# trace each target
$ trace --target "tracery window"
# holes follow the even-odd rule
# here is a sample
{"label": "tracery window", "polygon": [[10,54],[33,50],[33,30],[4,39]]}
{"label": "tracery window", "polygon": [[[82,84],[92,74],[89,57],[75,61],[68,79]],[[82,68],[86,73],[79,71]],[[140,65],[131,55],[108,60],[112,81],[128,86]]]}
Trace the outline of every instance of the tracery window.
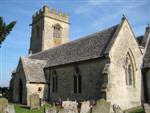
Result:
{"label": "tracery window", "polygon": [[79,68],[75,68],[74,79],[74,93],[81,93],[82,91],[82,81],[81,74]]}
{"label": "tracery window", "polygon": [[132,60],[129,53],[128,52],[126,57],[125,64],[125,69],[126,81],[126,85],[130,86],[134,86],[134,68]]}
{"label": "tracery window", "polygon": [[53,26],[53,37],[56,38],[61,38],[62,37],[61,26],[58,24],[57,24]]}

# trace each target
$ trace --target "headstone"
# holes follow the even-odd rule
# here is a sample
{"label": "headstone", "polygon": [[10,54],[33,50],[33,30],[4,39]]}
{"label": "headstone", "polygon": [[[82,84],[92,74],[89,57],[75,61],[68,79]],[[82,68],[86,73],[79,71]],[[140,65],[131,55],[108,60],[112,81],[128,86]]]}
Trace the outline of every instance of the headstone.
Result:
{"label": "headstone", "polygon": [[45,113],[57,113],[57,111],[56,107],[48,107],[50,108],[45,108]]}
{"label": "headstone", "polygon": [[93,113],[110,113],[110,109],[111,107],[110,102],[107,102],[103,99],[96,101],[96,105],[94,107],[93,105],[92,112]]}
{"label": "headstone", "polygon": [[46,101],[42,99],[40,99],[40,106],[43,107],[46,103]]}
{"label": "headstone", "polygon": [[31,111],[33,109],[39,109],[40,107],[40,99],[38,94],[33,94],[31,95],[30,96],[30,107]]}
{"label": "headstone", "polygon": [[66,113],[64,109],[60,109],[58,113]]}
{"label": "headstone", "polygon": [[81,103],[81,108],[80,113],[90,113],[91,108],[90,103],[90,101],[85,101]]}
{"label": "headstone", "polygon": [[15,113],[15,109],[13,104],[8,104],[7,111],[6,113]]}
{"label": "headstone", "polygon": [[5,113],[8,106],[8,100],[4,98],[0,98],[0,113]]}
{"label": "headstone", "polygon": [[78,113],[78,106],[77,108],[78,104],[76,101],[63,101],[62,103],[62,107],[63,107],[65,112],[68,113]]}
{"label": "headstone", "polygon": [[115,105],[114,103],[113,108],[114,113],[124,113],[122,109],[121,109],[119,105]]}
{"label": "headstone", "polygon": [[146,103],[145,102],[144,107],[145,113],[150,113],[150,105]]}

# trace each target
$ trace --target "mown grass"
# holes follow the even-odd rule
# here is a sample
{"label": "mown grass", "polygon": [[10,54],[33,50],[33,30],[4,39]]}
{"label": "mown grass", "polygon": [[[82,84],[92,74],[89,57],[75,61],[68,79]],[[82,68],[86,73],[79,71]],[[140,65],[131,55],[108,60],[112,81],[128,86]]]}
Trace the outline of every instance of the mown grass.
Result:
{"label": "mown grass", "polygon": [[144,108],[142,107],[138,107],[136,108],[131,109],[127,112],[130,113],[145,113]]}
{"label": "mown grass", "polygon": [[41,109],[29,110],[31,109],[25,106],[16,104],[15,106],[14,104],[15,108],[15,112],[18,113],[44,113],[44,110],[45,106],[40,108]]}

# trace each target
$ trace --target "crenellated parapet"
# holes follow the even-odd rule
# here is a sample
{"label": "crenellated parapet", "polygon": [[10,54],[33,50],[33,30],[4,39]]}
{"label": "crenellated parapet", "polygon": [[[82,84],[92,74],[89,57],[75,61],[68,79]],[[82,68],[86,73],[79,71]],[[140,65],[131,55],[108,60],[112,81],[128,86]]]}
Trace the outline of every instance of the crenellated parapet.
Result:
{"label": "crenellated parapet", "polygon": [[44,5],[42,9],[41,9],[32,16],[32,19],[33,23],[34,23],[43,17],[47,17],[55,19],[61,21],[68,23],[69,23],[69,18],[68,14],[60,12],[57,12],[56,9],[49,9],[49,7],[45,5],[45,7]]}

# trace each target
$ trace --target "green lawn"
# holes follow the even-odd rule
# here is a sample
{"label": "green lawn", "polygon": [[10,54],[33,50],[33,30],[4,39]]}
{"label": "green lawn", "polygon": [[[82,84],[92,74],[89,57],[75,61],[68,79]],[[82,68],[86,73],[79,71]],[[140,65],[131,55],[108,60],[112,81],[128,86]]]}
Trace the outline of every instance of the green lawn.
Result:
{"label": "green lawn", "polygon": [[138,108],[134,108],[130,110],[129,109],[129,113],[145,113],[143,107],[136,107]]}
{"label": "green lawn", "polygon": [[31,110],[25,106],[21,105],[15,105],[15,109],[16,113],[44,113],[44,107],[42,107],[38,110]]}

